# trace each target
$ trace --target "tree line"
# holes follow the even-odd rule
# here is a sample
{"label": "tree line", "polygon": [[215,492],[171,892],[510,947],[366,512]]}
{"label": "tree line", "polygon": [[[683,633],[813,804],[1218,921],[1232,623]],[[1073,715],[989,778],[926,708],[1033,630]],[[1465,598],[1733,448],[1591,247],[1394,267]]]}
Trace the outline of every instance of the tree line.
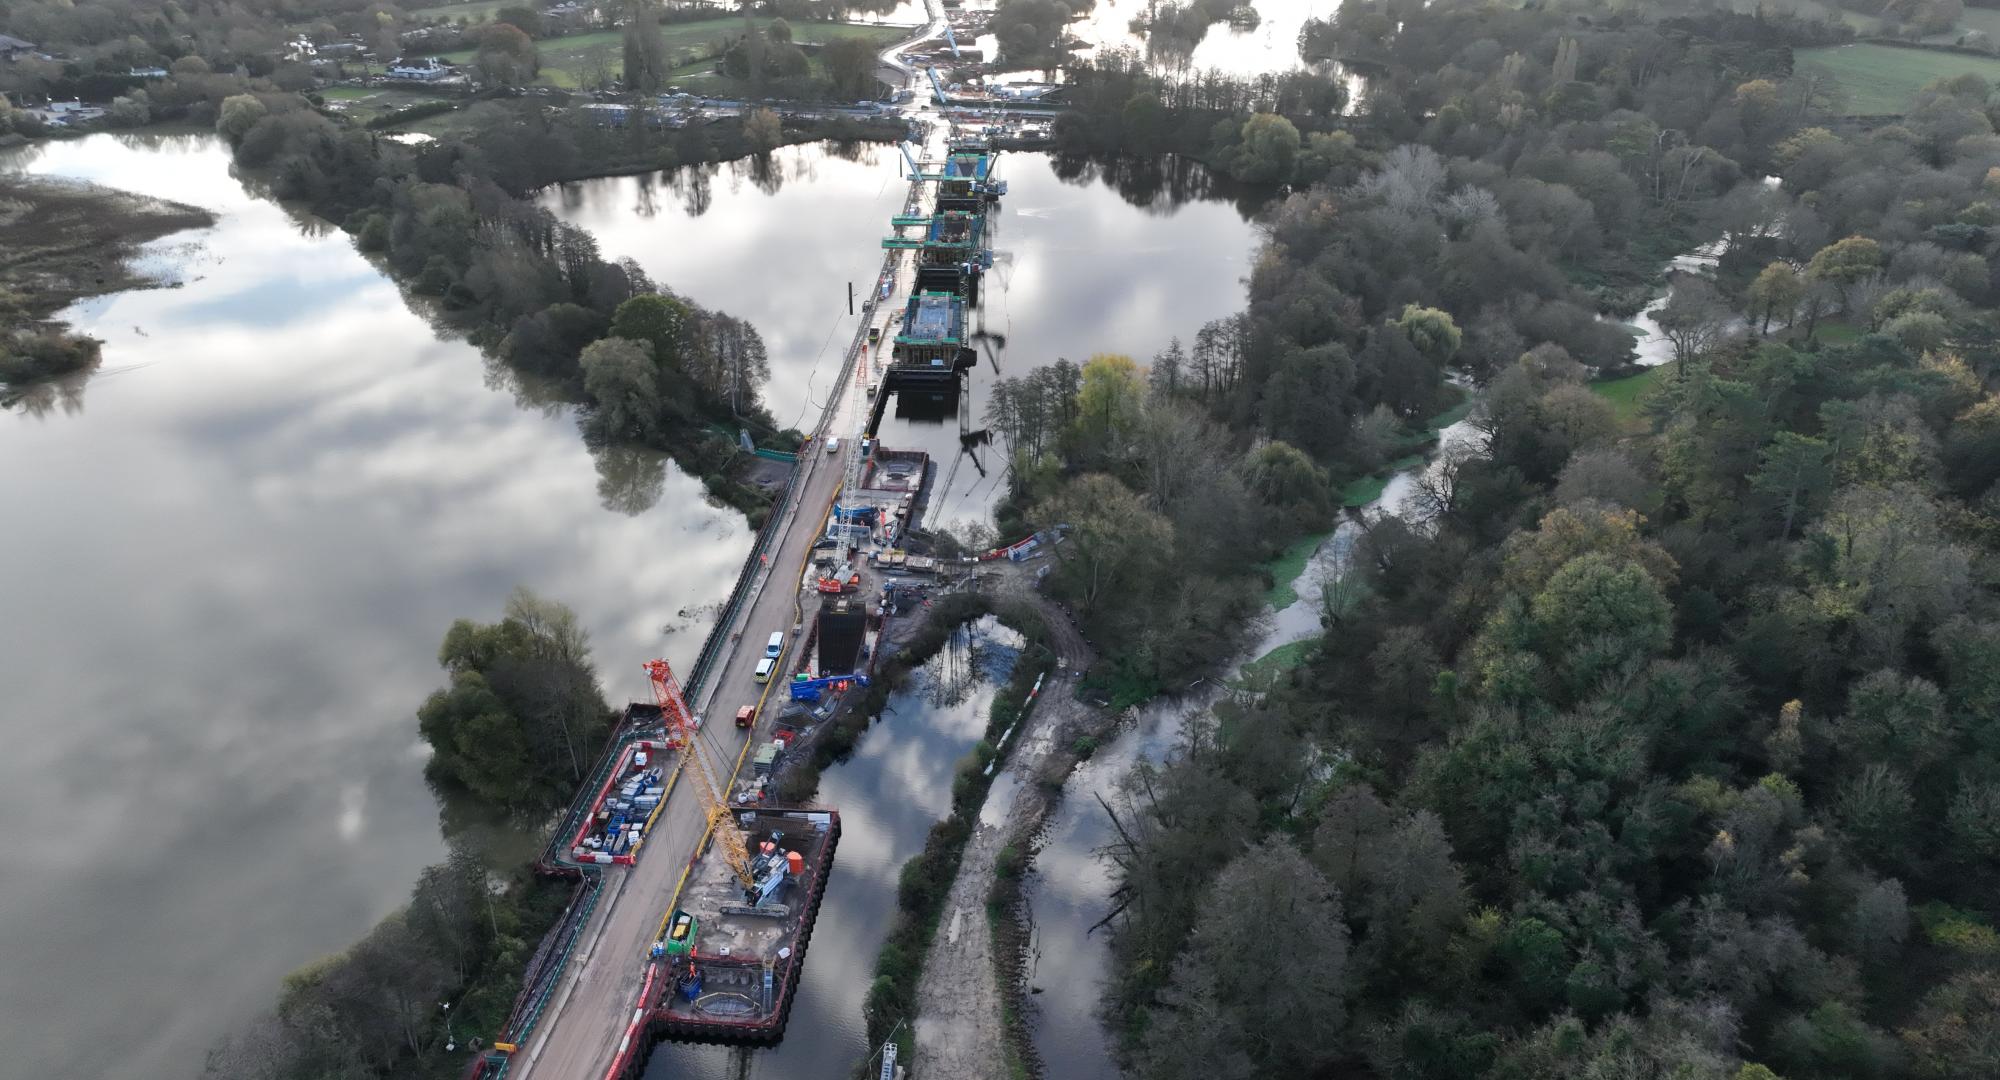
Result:
{"label": "tree line", "polygon": [[[221,1080],[368,1080],[456,1073],[479,1040],[503,1029],[545,937],[579,895],[572,884],[539,877],[526,865],[498,867],[447,827],[448,858],[421,871],[407,904],[389,914],[351,947],[301,967],[286,977],[273,1008],[211,1048],[203,1074]],[[469,800],[459,813],[539,827],[571,800],[603,749],[617,717],[605,702],[591,660],[588,638],[573,610],[517,588],[497,623],[454,622],[439,647],[438,662],[449,680],[417,709],[417,730],[433,752],[424,772],[450,807]]]}
{"label": "tree line", "polygon": [[[1113,1011],[1132,1071],[1146,1078],[1366,1073],[1386,1077],[1965,1078],[1993,1075],[2000,1005],[1993,685],[2000,670],[2000,602],[1985,571],[2000,540],[1992,208],[2000,156],[1988,86],[1972,78],[1934,84],[1897,123],[1860,130],[1831,123],[1828,87],[1790,72],[1789,50],[1824,33],[1804,22],[1666,7],[1645,16],[1413,4],[1360,43],[1384,64],[1349,156],[1301,185],[1274,216],[1252,282],[1242,377],[1206,414],[1232,430],[1297,439],[1299,492],[1326,497],[1306,468],[1339,468],[1376,402],[1405,424],[1426,408],[1447,365],[1483,383],[1469,442],[1421,474],[1408,518],[1369,519],[1321,583],[1321,633],[1298,666],[1192,717],[1176,753],[1129,776],[1112,805],[1117,823]],[[1710,266],[1676,278],[1658,319],[1673,352],[1635,412],[1620,413],[1592,380],[1625,368],[1630,345],[1593,315],[1632,308],[1640,267],[1711,237]],[[1058,571],[1073,597],[1119,571],[1087,535]],[[1347,4],[1340,21],[1363,27],[1380,5]],[[1321,411],[1315,423],[1281,427],[1299,400]]]}
{"label": "tree line", "polygon": [[[580,160],[569,127],[539,109],[492,106],[474,111],[469,133],[408,147],[333,122],[289,97],[240,93],[223,101],[217,125],[242,164],[269,174],[279,196],[303,201],[321,215],[345,224],[363,250],[382,254],[390,271],[417,295],[435,299],[444,316],[501,359],[529,397],[578,403],[583,432],[594,447],[644,446],[671,453],[718,495],[754,516],[762,513],[769,497],[729,476],[741,457],[735,441],[739,426],[789,449],[797,435],[778,431],[757,397],[769,367],[754,327],[667,293],[632,262],[602,259],[594,238],[521,197]],[[626,345],[598,349],[601,357],[645,355],[653,369],[612,377],[608,358],[594,380],[585,353],[621,332]]]}

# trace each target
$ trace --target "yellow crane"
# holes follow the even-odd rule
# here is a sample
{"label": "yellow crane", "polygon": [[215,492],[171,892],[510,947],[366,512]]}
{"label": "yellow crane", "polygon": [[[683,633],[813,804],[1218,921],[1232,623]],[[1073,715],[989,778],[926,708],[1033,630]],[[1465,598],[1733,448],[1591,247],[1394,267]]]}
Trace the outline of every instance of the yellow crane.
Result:
{"label": "yellow crane", "polygon": [[712,843],[720,847],[724,858],[747,893],[754,891],[756,882],[752,872],[747,839],[735,821],[722,789],[698,741],[698,727],[667,660],[655,659],[644,664],[663,715],[669,746],[681,752],[685,772],[691,771],[712,833]]}

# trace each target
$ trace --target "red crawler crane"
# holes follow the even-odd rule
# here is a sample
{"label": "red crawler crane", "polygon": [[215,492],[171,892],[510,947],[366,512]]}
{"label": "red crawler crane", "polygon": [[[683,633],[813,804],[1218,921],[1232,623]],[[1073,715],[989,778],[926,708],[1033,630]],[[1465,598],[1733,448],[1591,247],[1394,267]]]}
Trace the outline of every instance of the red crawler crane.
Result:
{"label": "red crawler crane", "polygon": [[677,680],[665,659],[655,659],[644,664],[663,715],[669,747],[679,750],[683,757],[684,772],[691,771],[713,835],[713,842],[721,847],[724,857],[742,885],[748,890],[754,881],[749,862],[747,841],[735,822],[699,742],[699,726],[688,707]]}

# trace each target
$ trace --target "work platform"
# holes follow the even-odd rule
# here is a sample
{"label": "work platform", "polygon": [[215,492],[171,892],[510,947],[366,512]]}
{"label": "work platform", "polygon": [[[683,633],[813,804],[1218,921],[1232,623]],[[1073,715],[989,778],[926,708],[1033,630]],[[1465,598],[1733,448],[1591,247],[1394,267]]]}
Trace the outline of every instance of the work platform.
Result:
{"label": "work platform", "polygon": [[681,940],[662,942],[658,949],[669,970],[659,985],[649,1025],[655,1040],[772,1044],[782,1037],[839,838],[838,811],[759,807],[735,812],[737,824],[755,854],[763,844],[771,844],[779,854],[797,853],[799,869],[759,904],[748,904],[726,859],[703,859],[684,887],[680,912],[691,916]]}
{"label": "work platform", "polygon": [[[884,238],[882,245],[885,250],[908,250],[916,252],[916,288],[919,293],[933,292],[955,294],[970,304],[977,304],[979,282],[983,272],[992,266],[992,252],[985,247],[985,214],[954,210],[932,216],[902,215],[891,219],[897,234]],[[914,226],[923,228],[921,236],[907,237],[901,235],[901,229]]]}
{"label": "work platform", "polygon": [[[694,769],[650,771],[678,753],[649,745],[643,767],[636,757],[638,742],[655,743],[655,726],[635,712],[604,759],[558,835],[563,865],[544,870],[582,878],[571,915],[542,943],[531,979],[477,1073],[489,1080],[637,1076],[643,1073],[649,1045],[665,1039],[766,1044],[780,1040],[802,977],[813,925],[839,846],[840,816],[833,810],[778,808],[757,801],[797,749],[773,753],[774,739],[790,747],[832,715],[835,703],[787,702],[789,673],[814,653],[818,600],[807,576],[829,507],[849,500],[887,498],[900,513],[874,546],[897,542],[909,531],[933,464],[900,469],[893,450],[874,461],[872,438],[835,442],[834,436],[865,430],[872,435],[887,396],[958,406],[975,350],[967,347],[966,289],[932,288],[942,298],[873,316],[913,338],[898,345],[890,368],[875,368],[866,320],[814,434],[815,444],[844,448],[846,453],[801,455],[686,688],[688,704],[711,721],[701,728],[700,743],[710,744],[722,795],[733,806],[720,820],[750,816],[739,832],[744,845],[771,843],[778,858],[797,851],[801,863],[759,903],[751,903],[729,861],[713,850],[687,858],[711,840]],[[935,175],[913,183],[901,212],[913,217],[920,213],[925,181],[940,184],[924,238],[942,252],[961,242],[961,227],[948,217],[953,197],[974,199],[973,214],[999,197],[991,155],[962,145]],[[897,583],[915,569],[904,554],[886,575],[876,563],[855,559],[863,583],[839,602],[863,607],[863,658],[872,653],[883,610],[901,611],[922,586]],[[875,288],[882,301],[897,292],[925,293],[921,258],[904,262],[891,252]],[[686,954],[665,955],[677,911],[690,915]],[[785,642],[776,671],[761,670],[764,639],[779,631]],[[728,721],[754,703],[748,730]],[[702,984],[690,995],[685,977],[692,964]],[[871,488],[885,482],[917,485],[915,491]],[[859,397],[881,375],[876,401]],[[912,357],[901,346],[932,350],[932,356]]]}

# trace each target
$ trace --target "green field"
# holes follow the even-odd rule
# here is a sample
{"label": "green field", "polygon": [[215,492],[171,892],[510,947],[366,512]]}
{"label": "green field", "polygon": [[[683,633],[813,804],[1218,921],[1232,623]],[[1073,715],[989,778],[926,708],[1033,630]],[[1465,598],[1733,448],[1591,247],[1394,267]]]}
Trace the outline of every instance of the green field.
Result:
{"label": "green field", "polygon": [[1876,44],[1859,44],[1840,47],[1798,50],[1795,54],[1795,71],[1819,70],[1833,77],[1847,95],[1843,111],[1852,115],[1900,115],[1911,106],[1918,91],[1932,81],[1970,73],[2000,83],[2000,59]]}
{"label": "green field", "polygon": [[[606,64],[614,77],[622,72],[622,32],[606,31],[548,39],[537,42],[541,65],[540,84],[575,89],[586,54],[598,49],[607,50]],[[716,43],[739,36],[743,31],[743,20],[734,16],[665,25],[661,31],[668,56],[685,55],[689,60],[672,74],[698,75],[712,68],[712,60],[693,60]],[[800,22],[791,24],[794,42],[803,45],[825,44],[839,39],[862,38],[882,48],[906,35],[903,28],[824,22]],[[471,63],[476,50],[468,49],[442,54],[443,60],[455,64]],[[761,27],[771,20],[760,18],[755,20]]]}
{"label": "green field", "polygon": [[351,87],[331,87],[319,92],[321,97],[343,114],[365,123],[391,112],[415,105],[449,98],[414,87],[383,86],[373,88]]}
{"label": "green field", "polygon": [[521,6],[523,0],[467,0],[459,3],[447,3],[411,10],[408,14],[413,18],[422,20],[433,19],[443,19],[454,20],[463,18],[473,22],[486,21],[496,10],[510,5]]}
{"label": "green field", "polygon": [[1237,685],[1249,688],[1260,688],[1268,685],[1278,677],[1306,662],[1320,645],[1319,638],[1307,638],[1285,644],[1246,664],[1241,669]]}
{"label": "green field", "polygon": [[1295,584],[1304,571],[1313,553],[1329,534],[1322,533],[1304,537],[1286,549],[1269,565],[1274,584],[1265,598],[1273,610],[1283,610],[1298,600]]}
{"label": "green field", "polygon": [[1626,377],[1590,383],[1591,390],[1609,401],[1621,423],[1629,427],[1637,425],[1641,418],[1640,410],[1644,397],[1672,365],[1660,365]]}

